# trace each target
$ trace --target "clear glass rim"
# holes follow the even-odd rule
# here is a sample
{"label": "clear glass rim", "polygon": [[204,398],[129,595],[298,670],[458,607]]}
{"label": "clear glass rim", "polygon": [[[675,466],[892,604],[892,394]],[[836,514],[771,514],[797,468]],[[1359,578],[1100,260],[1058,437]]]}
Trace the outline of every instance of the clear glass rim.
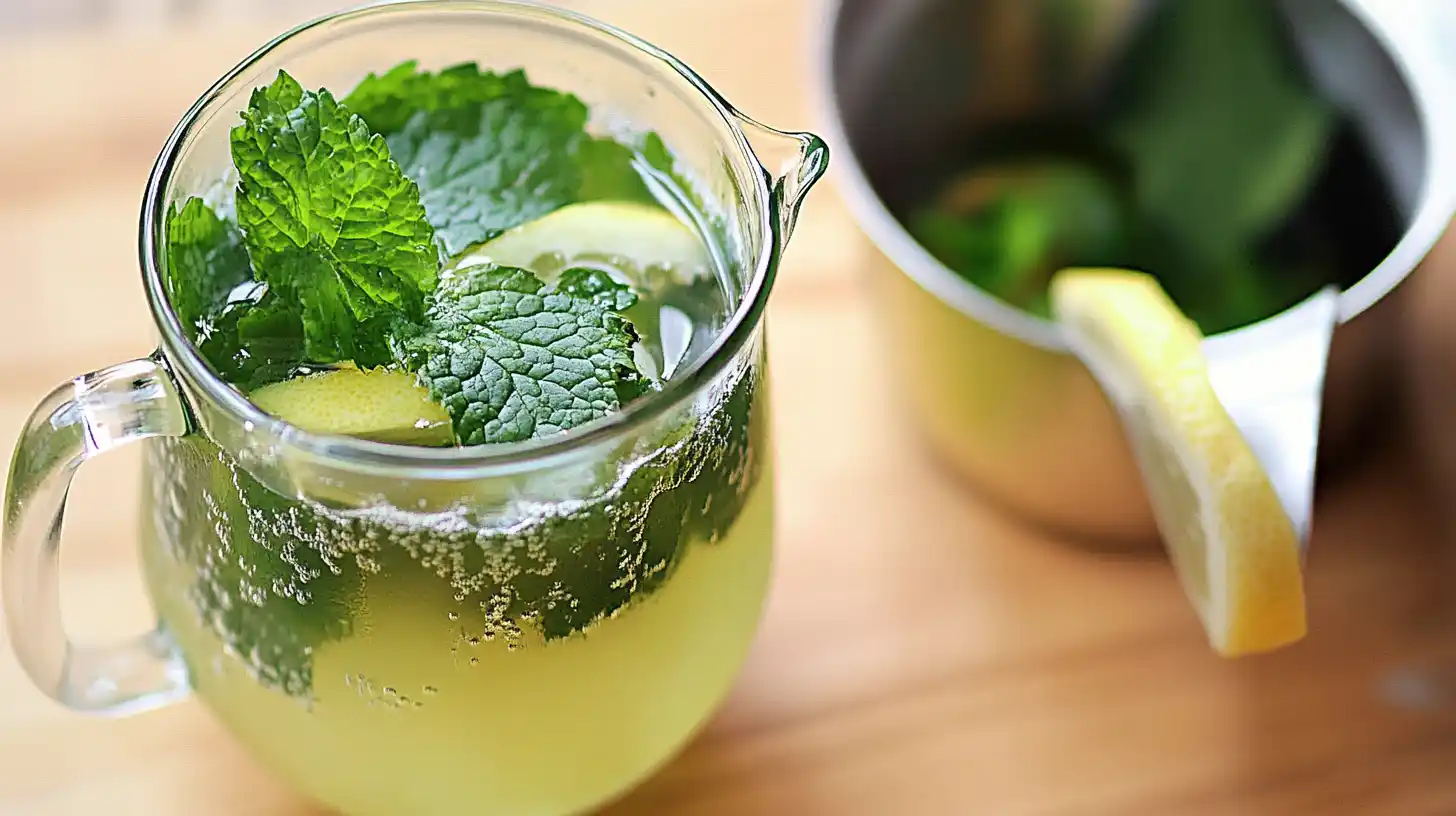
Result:
{"label": "clear glass rim", "polygon": [[[145,290],[152,317],[159,330],[165,362],[181,370],[186,379],[237,422],[267,432],[281,444],[322,459],[374,469],[508,470],[523,464],[570,453],[642,428],[706,386],[735,358],[763,317],[776,270],[780,227],[774,222],[771,180],[741,128],[742,115],[690,67],[663,50],[635,36],[589,16],[527,0],[390,0],[328,14],[297,26],[273,38],[227,72],[193,103],[170,135],[151,172],[141,212],[139,252]],[[212,370],[189,339],[168,300],[162,280],[159,237],[167,206],[164,195],[182,149],[204,110],[243,76],[285,42],[324,26],[386,14],[416,14],[449,9],[478,10],[537,17],[590,30],[657,61],[687,81],[715,113],[753,174],[753,196],[759,222],[760,245],[753,248],[753,272],[739,303],[711,347],[681,375],[667,381],[662,390],[634,402],[609,416],[561,434],[517,442],[453,448],[411,447],[306,431],[262,412]]]}

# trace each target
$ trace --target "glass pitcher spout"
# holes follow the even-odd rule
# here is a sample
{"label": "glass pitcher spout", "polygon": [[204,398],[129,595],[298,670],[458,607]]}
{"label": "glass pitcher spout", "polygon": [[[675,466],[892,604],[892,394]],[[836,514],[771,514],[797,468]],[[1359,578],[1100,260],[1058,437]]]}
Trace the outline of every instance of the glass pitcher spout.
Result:
{"label": "glass pitcher spout", "polygon": [[828,169],[829,151],[824,140],[812,133],[782,131],[763,124],[737,111],[732,112],[770,181],[771,201],[779,234],[779,250],[783,248],[793,231],[804,197]]}

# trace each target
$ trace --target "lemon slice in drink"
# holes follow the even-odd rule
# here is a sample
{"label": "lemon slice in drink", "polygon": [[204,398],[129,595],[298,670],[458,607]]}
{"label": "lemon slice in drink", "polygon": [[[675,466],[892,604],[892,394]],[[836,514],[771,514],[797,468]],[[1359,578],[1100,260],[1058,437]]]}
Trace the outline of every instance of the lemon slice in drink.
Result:
{"label": "lemon slice in drink", "polygon": [[[469,252],[454,263],[455,268],[486,262],[528,269],[550,282],[554,274],[571,265],[595,260],[616,267],[628,266],[640,275],[670,274],[682,282],[710,275],[711,267],[704,242],[679,220],[660,208],[629,202],[592,202],[570,205],[507,232]],[[652,281],[636,281],[650,286]]]}
{"label": "lemon slice in drink", "polygon": [[1179,311],[1152,276],[1124,270],[1076,269],[1058,272],[1050,287],[1053,310],[1076,351],[1116,405],[1138,461],[1164,541],[1186,593],[1199,616],[1213,648],[1226,658],[1269,651],[1302,639],[1307,627],[1298,536],[1265,470],[1215,394],[1202,351],[1202,337],[1196,326]]}
{"label": "lemon slice in drink", "polygon": [[450,445],[454,441],[451,421],[443,406],[433,401],[411,373],[386,369],[363,370],[347,367],[308,375],[265,386],[251,393],[248,398],[262,410],[308,431],[344,435],[403,445],[428,446]]}

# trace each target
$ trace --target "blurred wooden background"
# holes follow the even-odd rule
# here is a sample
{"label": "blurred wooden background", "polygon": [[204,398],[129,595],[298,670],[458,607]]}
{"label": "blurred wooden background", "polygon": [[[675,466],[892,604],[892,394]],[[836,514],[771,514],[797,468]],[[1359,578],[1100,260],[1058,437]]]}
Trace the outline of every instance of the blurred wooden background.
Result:
{"label": "blurred wooden background", "polygon": [[336,0],[0,0],[0,40],[8,38],[44,36],[48,32],[84,30],[152,30],[177,25],[256,19],[261,17],[292,18],[299,21],[359,3],[340,2]]}
{"label": "blurred wooden background", "polygon": [[[1434,508],[1398,428],[1375,445],[1367,462],[1321,489],[1310,566],[1313,636],[1281,655],[1233,663],[1212,658],[1166,563],[1156,550],[1110,557],[1058,541],[1003,516],[941,470],[906,427],[883,383],[884,360],[871,303],[857,281],[864,244],[829,182],[809,199],[770,308],[780,486],[778,563],[764,630],[727,706],[684,754],[609,812],[614,814],[852,816],[1129,816],[1133,814],[1212,816],[1448,816],[1456,811],[1456,719],[1450,713],[1456,678],[1435,672],[1456,642],[1456,572],[1436,531]],[[148,351],[152,340],[136,272],[136,220],[145,177],[174,121],[212,80],[278,30],[342,3],[275,0],[0,0],[0,237],[0,445],[7,449],[36,399],[69,376]],[[316,816],[244,753],[195,702],[123,721],[80,718],[39,695],[0,648],[0,814],[49,816]],[[744,110],[778,127],[811,127],[807,46],[816,25],[804,0],[576,0],[569,3],[650,38],[683,57]],[[135,568],[136,449],[89,464],[77,482],[62,558],[67,623],[88,640],[136,631],[150,620]]]}

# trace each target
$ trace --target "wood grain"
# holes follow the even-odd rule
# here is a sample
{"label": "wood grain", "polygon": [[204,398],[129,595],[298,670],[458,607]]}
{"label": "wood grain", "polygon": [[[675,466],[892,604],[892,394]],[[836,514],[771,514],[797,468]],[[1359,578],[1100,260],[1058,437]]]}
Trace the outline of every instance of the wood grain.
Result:
{"label": "wood grain", "polygon": [[[921,448],[887,390],[872,305],[856,279],[862,240],[831,188],[815,193],[793,243],[770,314],[781,488],[778,565],[767,617],[749,664],[722,712],[682,756],[608,812],[692,816],[752,814],[1448,814],[1456,811],[1456,733],[1451,720],[1428,710],[1439,688],[1418,682],[1456,639],[1449,602],[1453,577],[1399,440],[1383,446],[1363,469],[1328,484],[1321,494],[1311,564],[1312,638],[1287,653],[1233,664],[1212,658],[1165,562],[1155,553],[1100,555],[1047,538],[983,504]],[[251,28],[187,29],[166,38],[85,36],[17,43],[0,54],[0,75],[28,79],[7,86],[0,140],[0,257],[6,284],[0,311],[0,439],[12,440],[34,401],[67,376],[148,351],[151,341],[135,267],[136,218],[145,174],[170,127],[197,93],[278,26]],[[6,654],[0,658],[0,814],[170,816],[316,813],[264,773],[195,702],[124,721],[82,718],[42,698]],[[622,0],[591,9],[678,52],[749,113],[778,126],[807,126],[805,43],[812,24],[801,4],[768,0],[692,4]],[[64,546],[65,600],[71,627],[98,639],[138,629],[149,619],[134,565],[135,457],[122,453],[87,468],[77,488]]]}

